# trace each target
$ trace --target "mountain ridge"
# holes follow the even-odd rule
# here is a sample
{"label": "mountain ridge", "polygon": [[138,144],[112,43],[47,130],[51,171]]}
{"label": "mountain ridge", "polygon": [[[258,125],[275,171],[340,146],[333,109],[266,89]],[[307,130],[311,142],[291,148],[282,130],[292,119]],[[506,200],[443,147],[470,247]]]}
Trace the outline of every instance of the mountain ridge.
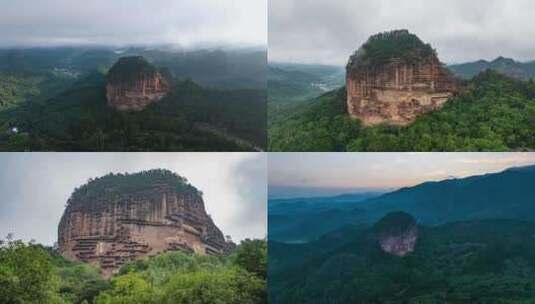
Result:
{"label": "mountain ridge", "polygon": [[416,303],[471,303],[476,299],[491,303],[499,299],[504,301],[514,299],[509,303],[520,303],[535,296],[535,286],[527,283],[535,278],[535,244],[532,240],[535,235],[535,223],[513,220],[487,220],[454,222],[437,226],[418,226],[419,234],[414,251],[402,257],[382,252],[370,226],[348,226],[332,232],[311,243],[298,245],[269,242],[270,276],[273,280],[269,287],[272,303],[311,303]]}
{"label": "mountain ridge", "polygon": [[[448,222],[462,220],[473,220],[489,218],[497,218],[535,221],[535,207],[532,203],[535,196],[535,191],[530,188],[530,180],[535,178],[535,165],[529,165],[518,167],[509,168],[495,173],[489,173],[461,178],[421,183],[412,187],[406,187],[363,202],[357,209],[368,211],[371,215],[371,219],[375,219],[389,211],[405,211],[415,216],[420,222],[430,225],[442,224]],[[515,203],[509,203],[509,196],[514,193]]]}
{"label": "mountain ridge", "polygon": [[518,61],[512,58],[501,56],[489,61],[482,59],[475,61],[448,65],[448,67],[455,75],[464,79],[469,79],[486,70],[493,70],[518,79],[527,80],[535,78],[535,60],[523,61]]}

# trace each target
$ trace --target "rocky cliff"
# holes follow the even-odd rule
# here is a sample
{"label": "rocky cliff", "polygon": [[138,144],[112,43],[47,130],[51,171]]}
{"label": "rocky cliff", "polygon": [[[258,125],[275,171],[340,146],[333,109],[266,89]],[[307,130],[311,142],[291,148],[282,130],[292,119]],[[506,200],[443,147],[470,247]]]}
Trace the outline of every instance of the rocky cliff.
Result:
{"label": "rocky cliff", "polygon": [[58,228],[59,250],[62,255],[71,260],[87,262],[101,269],[103,276],[108,277],[115,273],[126,262],[168,251],[180,250],[189,253],[215,255],[222,254],[232,247],[232,243],[227,243],[222,233],[206,212],[202,196],[199,191],[189,184],[181,177],[165,170],[152,170],[130,175],[112,174],[90,181],[74,191],[68,202]]}
{"label": "rocky cliff", "polygon": [[140,111],[150,104],[158,101],[164,97],[169,91],[169,87],[168,80],[164,78],[158,70],[142,57],[122,57],[110,70],[107,78],[106,93],[108,105],[122,111]]}
{"label": "rocky cliff", "polygon": [[448,70],[444,68],[431,46],[422,42],[419,38],[405,30],[400,30],[379,34],[371,37],[350,59],[346,69],[347,107],[350,116],[361,120],[364,125],[374,125],[382,123],[401,125],[407,125],[414,121],[421,114],[438,109],[456,92],[456,85]]}
{"label": "rocky cliff", "polygon": [[401,212],[394,212],[387,215],[374,225],[374,229],[380,248],[386,253],[402,257],[414,251],[415,246],[418,238],[418,228],[415,219],[407,213]]}

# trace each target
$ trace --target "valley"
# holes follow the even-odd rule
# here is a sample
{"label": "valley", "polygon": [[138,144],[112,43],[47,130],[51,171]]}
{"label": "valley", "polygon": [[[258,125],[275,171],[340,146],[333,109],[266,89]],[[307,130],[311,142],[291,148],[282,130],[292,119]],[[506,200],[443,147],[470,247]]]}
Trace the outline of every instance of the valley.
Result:
{"label": "valley", "polygon": [[494,173],[426,182],[386,193],[366,194],[318,198],[277,199],[269,201],[269,276],[272,283],[268,286],[272,303],[512,303],[528,303],[535,295],[535,241],[535,213],[531,183],[535,175],[535,166],[518,166]]}
{"label": "valley", "polygon": [[[269,116],[268,135],[268,151],[274,151],[361,152],[388,151],[396,152],[409,151],[531,151],[535,146],[533,128],[535,86],[531,80],[530,63],[521,63],[505,58],[499,58],[491,62],[480,62],[446,66],[455,79],[455,93],[444,100],[437,92],[418,93],[421,85],[415,91],[407,87],[408,93],[401,89],[400,75],[405,75],[403,79],[427,79],[426,72],[422,70],[416,74],[417,70],[409,68],[389,69],[390,65],[395,65],[404,54],[390,53],[394,46],[400,46],[408,34],[389,42],[390,38],[369,48],[382,64],[382,76],[376,76],[378,82],[383,83],[381,88],[373,87],[374,81],[368,81],[371,99],[362,98],[362,106],[354,106],[361,103],[358,98],[348,96],[348,90],[354,94],[356,88],[338,83],[338,88],[325,92],[315,92],[314,96],[304,97],[297,102],[292,102],[294,94],[304,94],[303,85],[285,92],[280,89],[276,100],[268,99]],[[424,57],[412,58],[414,67],[423,68]],[[426,89],[440,85],[438,80],[425,84]],[[366,72],[365,64],[360,73],[369,78],[375,74]],[[391,101],[371,102],[379,95]],[[402,31],[393,31],[373,36],[369,39],[382,39],[376,37]],[[268,86],[268,91],[276,90],[282,85]],[[294,106],[281,107],[284,99]],[[273,71],[269,69],[270,77],[275,77]],[[315,80],[308,79],[309,87]],[[410,102],[407,96],[415,96]],[[287,79],[286,84],[293,83]],[[304,79],[297,76],[293,79]]]}
{"label": "valley", "polygon": [[[250,146],[265,147],[265,78],[260,71],[264,68],[265,52],[258,50],[214,50],[183,52],[169,48],[147,49],[130,48],[119,52],[112,49],[60,48],[50,49],[5,50],[0,52],[0,75],[4,75],[0,93],[2,104],[0,108],[0,151],[49,151],[53,150],[88,151],[214,151],[222,150],[239,151],[253,150]],[[141,55],[169,81],[169,89],[158,103],[134,112],[111,108],[107,106],[106,87],[108,70],[118,59]],[[200,123],[208,123],[230,135],[232,139],[213,132],[194,127]]]}

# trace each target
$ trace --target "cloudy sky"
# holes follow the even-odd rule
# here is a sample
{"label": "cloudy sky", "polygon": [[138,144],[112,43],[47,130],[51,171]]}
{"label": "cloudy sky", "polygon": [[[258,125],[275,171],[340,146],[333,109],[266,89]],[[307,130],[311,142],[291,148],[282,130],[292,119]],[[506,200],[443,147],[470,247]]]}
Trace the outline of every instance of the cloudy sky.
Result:
{"label": "cloudy sky", "polygon": [[437,49],[440,59],[447,63],[458,63],[482,59],[491,60],[501,55],[523,61],[535,59],[535,27],[531,26],[535,17],[535,1],[529,0],[401,0],[269,0],[269,61],[281,61],[345,65],[350,54],[375,33],[397,29],[407,29],[414,33]]}
{"label": "cloudy sky", "polygon": [[223,233],[230,235],[237,241],[247,238],[264,238],[267,230],[266,225],[266,156],[260,153],[80,153],[1,153],[0,161],[0,239],[10,233],[14,233],[15,237],[27,240],[34,239],[40,243],[51,245],[57,240],[57,227],[66,202],[75,187],[82,185],[90,178],[98,177],[111,172],[138,172],[146,169],[165,168],[184,176],[196,187],[203,192],[207,210]]}
{"label": "cloudy sky", "polygon": [[0,47],[21,46],[38,46],[74,44],[101,44],[110,45],[170,43],[190,47],[209,45],[234,45],[265,46],[267,39],[267,0],[114,0],[0,0]]}
{"label": "cloudy sky", "polygon": [[338,194],[359,191],[381,190],[386,189],[391,190],[407,186],[412,186],[427,181],[436,181],[454,177],[463,177],[501,171],[511,167],[529,165],[535,165],[535,153],[270,153],[268,157],[268,171],[269,193],[270,197],[308,196],[305,190],[310,189],[309,194],[318,196]]}

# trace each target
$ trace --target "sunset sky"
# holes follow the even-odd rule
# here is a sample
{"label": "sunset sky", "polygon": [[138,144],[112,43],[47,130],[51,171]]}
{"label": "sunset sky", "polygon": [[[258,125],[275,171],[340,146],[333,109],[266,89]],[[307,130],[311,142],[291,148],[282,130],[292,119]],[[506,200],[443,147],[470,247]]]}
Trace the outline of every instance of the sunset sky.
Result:
{"label": "sunset sky", "polygon": [[434,181],[502,171],[507,168],[516,166],[535,165],[535,153],[270,153],[268,157],[268,173],[269,193],[270,197],[291,196],[304,196],[309,188],[310,196],[321,195],[331,195],[349,192],[391,189],[414,185],[427,181]]}
{"label": "sunset sky", "polygon": [[16,238],[21,238],[27,241],[33,239],[40,243],[51,245],[57,240],[57,228],[67,200],[75,188],[87,182],[89,178],[99,177],[111,172],[116,173],[133,173],[145,170],[159,168],[168,169],[187,178],[192,185],[202,191],[207,211],[224,234],[230,235],[237,241],[247,238],[264,238],[267,232],[266,216],[266,156],[260,153],[217,153],[0,153],[0,230],[0,239],[12,232]]}

